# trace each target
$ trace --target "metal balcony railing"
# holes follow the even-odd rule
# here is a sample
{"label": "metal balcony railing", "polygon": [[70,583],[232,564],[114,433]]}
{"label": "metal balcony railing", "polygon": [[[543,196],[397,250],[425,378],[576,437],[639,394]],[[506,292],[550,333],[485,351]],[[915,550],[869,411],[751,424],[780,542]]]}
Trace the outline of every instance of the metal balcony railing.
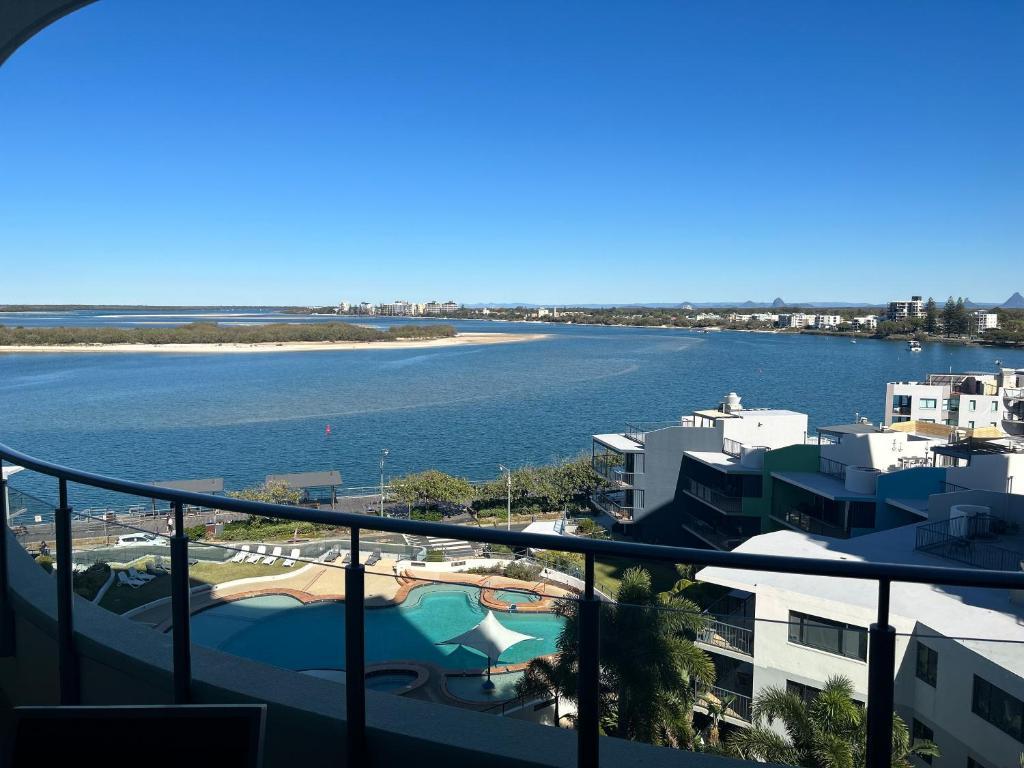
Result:
{"label": "metal balcony railing", "polygon": [[1024,565],[1024,552],[1010,549],[992,543],[997,537],[996,530],[1001,523],[1000,519],[991,515],[978,515],[973,517],[960,517],[918,525],[916,532],[916,549],[954,561],[993,571],[1020,571]]}
{"label": "metal balcony railing", "polygon": [[742,510],[742,497],[731,496],[702,484],[690,478],[686,490],[688,494],[719,511],[725,514],[739,514]]}
{"label": "metal balcony railing", "polygon": [[646,433],[670,427],[684,426],[682,419],[675,420],[638,422],[627,423],[623,435],[641,444],[645,444]]}
{"label": "metal balcony railing", "polygon": [[695,682],[694,687],[696,706],[709,709],[708,705],[713,700],[716,705],[725,705],[724,715],[749,723],[752,722],[752,696],[735,692],[720,686],[712,686],[701,689],[699,685]]}
{"label": "metal balcony railing", "polygon": [[738,458],[741,456],[743,444],[741,442],[727,438],[723,438],[723,453]]}
{"label": "metal balcony railing", "polygon": [[[71,493],[76,485],[171,503],[175,526],[171,540],[172,686],[174,703],[188,703],[192,697],[189,556],[183,509],[188,505],[295,522],[312,522],[350,529],[350,551],[358,552],[362,530],[468,540],[517,548],[533,548],[577,553],[584,555],[584,584],[578,603],[577,764],[588,768],[599,764],[600,671],[599,654],[599,597],[595,592],[595,561],[597,556],[804,575],[872,580],[878,583],[877,622],[870,627],[866,768],[882,768],[890,765],[892,746],[893,681],[895,674],[895,629],[889,625],[890,583],[895,582],[1024,590],[1024,573],[995,572],[973,568],[944,568],[850,560],[832,560],[698,549],[575,537],[565,537],[392,518],[249,501],[152,486],[55,464],[0,445],[0,459],[54,479],[59,503],[55,509],[58,675],[60,704],[80,704],[80,663],[76,645]],[[347,765],[365,765],[369,762],[366,738],[364,568],[358,561],[345,565],[345,670],[346,726],[343,736]],[[6,480],[0,480],[0,609],[0,657],[16,655],[14,640],[14,609],[10,575]]]}
{"label": "metal balcony railing", "polygon": [[753,657],[753,640],[754,632],[752,627],[753,621],[746,621],[752,626],[743,626],[714,618],[698,635],[698,640],[707,645],[732,650]]}
{"label": "metal balcony railing", "polygon": [[806,512],[794,509],[787,511],[780,515],[773,513],[773,517],[789,526],[812,534],[823,535],[835,538],[849,538],[849,533],[846,529],[824,521]]}
{"label": "metal balcony railing", "polygon": [[841,462],[821,457],[820,460],[820,472],[837,478],[838,479],[845,481],[847,465]]}
{"label": "metal balcony railing", "polygon": [[965,491],[970,490],[970,489],[964,486],[948,482],[943,482],[943,493],[949,493]]}

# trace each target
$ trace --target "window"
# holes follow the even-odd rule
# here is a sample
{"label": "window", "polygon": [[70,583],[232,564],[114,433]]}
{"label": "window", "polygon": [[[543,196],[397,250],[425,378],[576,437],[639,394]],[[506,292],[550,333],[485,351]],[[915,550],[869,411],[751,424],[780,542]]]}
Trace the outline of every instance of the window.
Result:
{"label": "window", "polygon": [[970,420],[968,423],[968,427],[972,429],[975,428],[975,422],[974,420]]}
{"label": "window", "polygon": [[968,410],[972,412],[976,411],[977,409],[977,402],[975,399],[971,399],[970,401],[969,399],[969,406]]}
{"label": "window", "polygon": [[1024,743],[1024,703],[975,674],[973,681],[972,712],[1020,742]]}
{"label": "window", "polygon": [[993,412],[997,412],[998,410],[998,402],[993,400],[990,404],[990,411]]}
{"label": "window", "polygon": [[[922,741],[934,742],[934,731],[915,718],[914,717],[912,727],[912,732],[913,744]],[[927,756],[922,756],[919,758],[928,764],[932,764],[932,758]]]}
{"label": "window", "polygon": [[950,399],[945,397],[942,401],[942,411],[946,411],[950,410]]}
{"label": "window", "polygon": [[918,641],[917,646],[916,669],[916,677],[931,686],[936,688],[937,682],[937,670],[938,656],[937,651],[929,647]]}
{"label": "window", "polygon": [[867,651],[867,629],[791,611],[789,615],[789,641],[798,644],[859,660],[866,661]]}
{"label": "window", "polygon": [[805,704],[809,705],[821,690],[812,686],[787,679],[786,684],[786,688],[787,692],[798,696]]}
{"label": "window", "polygon": [[920,405],[920,409],[935,409],[937,406],[937,400],[934,398],[919,398]]}
{"label": "window", "polygon": [[989,422],[989,426],[991,427],[995,427],[997,426],[996,422],[992,421],[994,422]]}
{"label": "window", "polygon": [[918,420],[924,423],[935,423],[935,419],[920,419]]}

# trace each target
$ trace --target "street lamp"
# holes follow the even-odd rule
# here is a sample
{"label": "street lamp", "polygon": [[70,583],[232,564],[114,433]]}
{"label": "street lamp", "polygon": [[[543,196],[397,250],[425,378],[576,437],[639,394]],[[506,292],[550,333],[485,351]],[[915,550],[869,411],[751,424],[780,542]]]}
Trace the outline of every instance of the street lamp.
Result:
{"label": "street lamp", "polygon": [[381,449],[379,462],[380,472],[380,494],[379,511],[380,517],[384,517],[384,476],[385,460],[389,453],[388,449]]}
{"label": "street lamp", "polygon": [[499,470],[506,474],[507,488],[507,530],[510,530],[511,524],[511,496],[512,490],[511,471],[503,465],[499,464]]}

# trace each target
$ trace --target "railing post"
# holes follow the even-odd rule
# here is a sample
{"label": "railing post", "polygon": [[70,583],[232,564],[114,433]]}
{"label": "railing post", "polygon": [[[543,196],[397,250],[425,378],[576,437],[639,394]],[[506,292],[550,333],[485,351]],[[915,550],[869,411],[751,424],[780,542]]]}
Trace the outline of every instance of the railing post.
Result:
{"label": "railing post", "polygon": [[7,481],[0,476],[0,657],[12,657],[15,652],[15,637],[14,618],[9,596],[9,570],[7,545],[8,517]]}
{"label": "railing post", "polygon": [[599,620],[600,602],[594,594],[594,553],[585,553],[584,594],[580,603],[578,681],[578,719],[577,723],[578,745],[577,763],[580,768],[594,768],[598,762],[599,740],[599,643]]}
{"label": "railing post", "polygon": [[57,604],[58,623],[57,632],[60,705],[77,705],[80,701],[80,690],[79,667],[74,641],[73,614],[73,563],[72,554],[73,542],[71,524],[72,509],[68,504],[67,481],[61,477],[59,481],[59,503],[55,513]]}
{"label": "railing post", "polygon": [[890,583],[888,579],[880,579],[879,586],[877,623],[872,624],[869,631],[867,726],[866,763],[868,768],[890,768],[891,764],[894,696],[895,656],[895,630],[889,623]]}
{"label": "railing post", "polygon": [[184,529],[184,517],[182,504],[176,501],[173,506],[174,524],[174,533],[170,540],[171,560],[172,634],[173,650],[173,695],[175,704],[188,704],[191,698],[190,596],[190,590],[188,556],[188,538]]}
{"label": "railing post", "polygon": [[364,567],[359,561],[359,528],[351,527],[350,562],[346,567],[345,586],[345,658],[346,680],[347,766],[355,768],[367,765],[365,695]]}

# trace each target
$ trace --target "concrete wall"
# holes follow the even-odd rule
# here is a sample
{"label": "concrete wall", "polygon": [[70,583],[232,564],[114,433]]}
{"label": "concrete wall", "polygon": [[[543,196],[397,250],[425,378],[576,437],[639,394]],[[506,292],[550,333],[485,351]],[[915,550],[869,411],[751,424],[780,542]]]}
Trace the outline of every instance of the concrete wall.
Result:
{"label": "concrete wall", "polygon": [[773,449],[791,445],[804,443],[808,425],[808,416],[800,413],[781,413],[770,411],[759,413],[756,409],[741,412],[741,418],[723,419],[724,437],[751,446],[765,446]]}
{"label": "concrete wall", "polygon": [[765,534],[780,527],[770,520],[774,495],[779,486],[792,487],[773,478],[770,473],[778,471],[816,472],[819,468],[819,449],[817,445],[792,445],[770,451],[765,454],[762,470],[762,498],[743,498],[743,514],[761,517],[761,532]]}
{"label": "concrete wall", "polygon": [[[885,416],[884,420],[886,425],[890,425],[897,419],[906,420],[929,419],[942,424],[949,414],[942,409],[943,400],[950,397],[950,387],[945,385],[931,385],[912,382],[889,382],[886,391]],[[898,415],[893,412],[893,399],[897,396],[910,396],[911,400],[910,404],[911,410],[909,415]],[[935,408],[921,408],[923,399],[935,399]]]}
{"label": "concrete wall", "polygon": [[1020,494],[1024,494],[1024,454],[990,454],[988,455],[973,455],[968,466],[947,468],[947,482],[973,489],[981,489]]}
{"label": "concrete wall", "polygon": [[911,498],[924,499],[935,493],[941,493],[946,476],[944,468],[918,467],[902,471],[879,474],[877,481],[877,495],[875,529],[881,530],[923,521],[920,517],[904,510],[890,506],[884,501],[888,498]]}
{"label": "concrete wall", "polygon": [[916,439],[904,432],[888,431],[860,434],[843,434],[838,444],[821,444],[821,457],[851,466],[864,466],[885,470],[899,466],[900,458],[928,458],[930,454],[929,447],[932,443],[926,440]]}

